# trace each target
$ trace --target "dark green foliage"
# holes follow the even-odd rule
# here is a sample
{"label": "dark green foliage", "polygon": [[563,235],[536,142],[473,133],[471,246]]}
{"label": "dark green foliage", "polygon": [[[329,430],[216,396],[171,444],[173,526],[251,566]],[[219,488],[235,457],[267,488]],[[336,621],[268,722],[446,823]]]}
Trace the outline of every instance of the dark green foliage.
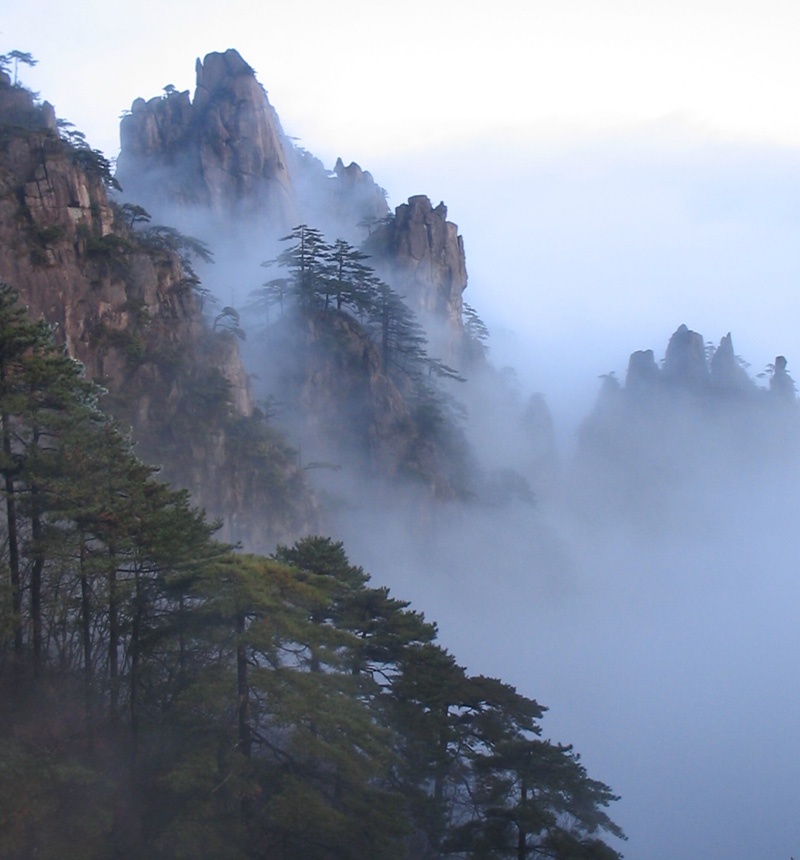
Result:
{"label": "dark green foliage", "polygon": [[122,190],[113,173],[113,164],[100,150],[94,149],[89,145],[83,133],[74,129],[72,123],[59,119],[58,124],[61,139],[67,144],[70,157],[73,163],[87,174],[98,178],[107,189]]}
{"label": "dark green foliage", "polygon": [[95,331],[95,337],[98,344],[103,347],[111,347],[123,353],[130,368],[135,368],[144,362],[147,357],[145,344],[141,336],[137,333],[121,329],[113,329],[100,324]]}
{"label": "dark green foliage", "polygon": [[[151,250],[169,251],[178,254],[185,277],[185,283],[201,295],[205,296],[207,292],[201,288],[200,279],[195,270],[194,265],[196,260],[206,263],[213,263],[213,254],[205,242],[196,238],[184,234],[174,228],[162,225],[158,225],[140,229],[134,234],[141,247]],[[143,210],[144,215],[139,213],[138,220],[144,222],[149,221],[149,215]]]}
{"label": "dark green foliage", "polygon": [[60,224],[56,224],[48,227],[39,228],[36,235],[36,240],[44,246],[52,244],[62,238],[66,232],[64,225]]}
{"label": "dark green foliage", "polygon": [[286,274],[266,282],[262,289],[253,293],[249,309],[263,314],[268,318],[273,307],[277,306],[281,314],[290,311],[305,315],[315,312],[345,311],[358,317],[365,325],[379,349],[385,372],[402,375],[418,384],[426,378],[439,377],[462,380],[457,371],[427,354],[427,338],[414,313],[391,287],[382,281],[366,263],[369,257],[339,238],[333,245],[328,244],[320,231],[305,225],[300,225],[281,240],[291,244],[277,257],[262,264],[266,267],[278,266]]}
{"label": "dark green foliage", "polygon": [[[457,487],[456,492],[465,492],[466,455],[458,425],[458,407],[440,384],[442,380],[463,381],[458,371],[428,354],[428,344],[424,329],[402,297],[389,285],[381,280],[367,263],[368,257],[341,239],[329,245],[319,230],[300,224],[281,240],[289,244],[285,251],[263,265],[269,268],[278,267],[283,271],[253,293],[248,309],[262,316],[268,324],[276,308],[280,317],[302,331],[309,325],[314,330],[316,342],[310,348],[321,348],[336,363],[347,351],[346,336],[355,331],[369,339],[375,349],[359,351],[353,376],[357,376],[370,367],[371,356],[377,356],[382,373],[391,381],[409,409],[411,420],[407,422],[407,435],[413,439],[400,469],[409,477],[429,483],[436,480],[432,473],[430,446],[434,447],[439,461],[436,468],[449,474],[444,483]],[[364,421],[356,417],[352,423],[357,426]]]}
{"label": "dark green foliage", "polygon": [[150,214],[142,207],[138,205],[130,203],[125,203],[117,206],[119,216],[129,228],[133,228],[138,224],[148,223],[152,220]]}
{"label": "dark green foliage", "polygon": [[[307,538],[267,558],[237,553],[213,540],[214,529],[181,491],[171,489],[133,455],[130,440],[96,407],[100,390],[83,380],[80,367],[56,347],[45,323],[30,323],[9,287],[0,286],[0,470],[5,530],[0,569],[0,855],[16,860],[25,858],[265,860],[388,860],[415,855],[407,846],[424,844],[427,856],[502,857],[516,843],[525,856],[603,860],[619,856],[598,837],[621,834],[603,810],[614,797],[606,786],[589,779],[572,750],[538,740],[541,707],[499,680],[471,676],[435,643],[436,628],[349,562],[342,545],[323,537]],[[239,441],[256,457],[270,458],[257,436]]]}
{"label": "dark green foliage", "polygon": [[464,301],[462,312],[462,319],[463,329],[467,337],[466,348],[467,356],[473,358],[484,358],[488,349],[489,329],[474,309]]}

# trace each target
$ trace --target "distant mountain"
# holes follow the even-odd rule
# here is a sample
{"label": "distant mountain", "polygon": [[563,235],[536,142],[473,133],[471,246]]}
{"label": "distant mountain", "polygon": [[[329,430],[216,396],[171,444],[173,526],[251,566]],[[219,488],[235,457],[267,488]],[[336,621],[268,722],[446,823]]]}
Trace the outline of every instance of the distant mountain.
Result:
{"label": "distant mountain", "polygon": [[652,349],[631,353],[624,385],[612,374],[605,376],[596,405],[580,429],[573,475],[573,497],[594,516],[603,515],[660,518],[666,505],[694,498],[714,499],[714,494],[727,494],[726,486],[741,480],[757,479],[764,469],[780,469],[800,453],[800,416],[794,382],[787,370],[786,357],[778,356],[768,370],[768,387],[759,386],[748,374],[745,362],[735,354],[731,333],[724,336],[716,348],[683,324],[671,336],[662,362],[656,363]]}

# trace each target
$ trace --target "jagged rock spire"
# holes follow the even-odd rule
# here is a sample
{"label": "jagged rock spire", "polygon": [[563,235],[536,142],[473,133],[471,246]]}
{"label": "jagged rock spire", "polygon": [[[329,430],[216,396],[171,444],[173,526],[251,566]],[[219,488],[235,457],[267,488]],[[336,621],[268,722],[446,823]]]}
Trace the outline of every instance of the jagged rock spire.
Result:
{"label": "jagged rock spire", "polygon": [[447,220],[447,208],[442,201],[434,209],[428,196],[418,194],[396,208],[395,216],[387,226],[380,239],[384,247],[385,258],[390,262],[392,281],[418,308],[451,321],[460,327],[462,311],[462,294],[467,284],[467,275],[463,239],[458,233],[457,225]]}
{"label": "jagged rock spire", "polygon": [[702,335],[689,329],[686,325],[682,324],[671,337],[667,347],[663,370],[663,378],[667,381],[690,386],[701,385],[708,381],[708,367],[703,339]]}
{"label": "jagged rock spire", "polygon": [[730,332],[721,339],[719,346],[712,356],[710,363],[710,375],[712,384],[715,389],[728,392],[743,391],[752,388],[752,383],[746,372],[737,359],[734,351],[731,333]]}
{"label": "jagged rock spire", "polygon": [[131,111],[121,122],[121,148],[117,175],[123,186],[130,185],[145,205],[157,211],[160,205],[208,207],[219,216],[237,215],[268,220],[278,229],[286,229],[297,220],[286,154],[289,145],[276,113],[250,67],[233,48],[221,53],[211,53],[196,64],[196,88],[193,102],[188,93],[165,89],[165,96],[134,100]]}

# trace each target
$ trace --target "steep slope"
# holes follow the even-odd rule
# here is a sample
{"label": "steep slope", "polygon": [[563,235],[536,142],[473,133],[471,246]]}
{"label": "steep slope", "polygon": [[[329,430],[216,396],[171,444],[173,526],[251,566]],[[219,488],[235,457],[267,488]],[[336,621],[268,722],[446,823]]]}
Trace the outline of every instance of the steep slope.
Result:
{"label": "steep slope", "polygon": [[42,315],[55,326],[71,354],[85,364],[88,376],[105,380],[114,413],[132,425],[142,458],[164,466],[164,477],[192,490],[195,501],[226,521],[225,537],[262,546],[298,535],[313,525],[314,509],[304,477],[288,447],[263,423],[238,354],[237,341],[232,332],[211,330],[200,312],[190,257],[193,244],[169,229],[132,230],[128,223],[130,212],[109,201],[107,187],[114,184],[107,161],[73,132],[69,141],[58,135],[53,108],[35,103],[27,91],[14,86],[3,75],[0,88],[0,277],[17,289],[35,317]]}
{"label": "steep slope", "polygon": [[310,221],[332,233],[354,239],[363,229],[356,225],[379,220],[388,214],[384,191],[355,162],[347,166],[340,159],[332,172],[285,135],[277,114],[251,67],[231,48],[223,53],[213,52],[196,62],[196,85],[194,96],[167,88],[162,96],[135,100],[120,126],[121,149],[116,175],[124,190],[160,219],[184,225],[198,221],[214,224],[209,233],[231,236],[243,230],[252,236],[279,235],[301,221]]}

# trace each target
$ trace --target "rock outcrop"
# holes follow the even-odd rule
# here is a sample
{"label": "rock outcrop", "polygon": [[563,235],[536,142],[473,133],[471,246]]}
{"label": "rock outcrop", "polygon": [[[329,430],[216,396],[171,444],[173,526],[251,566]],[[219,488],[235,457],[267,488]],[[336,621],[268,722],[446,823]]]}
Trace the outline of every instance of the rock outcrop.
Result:
{"label": "rock outcrop", "polygon": [[625,390],[632,397],[660,391],[665,386],[684,391],[692,391],[699,395],[707,394],[748,396],[754,393],[754,385],[735,353],[731,333],[724,335],[716,349],[706,348],[701,334],[690,330],[682,324],[669,339],[662,369],[655,363],[653,350],[640,350],[631,354],[626,377]]}
{"label": "rock outcrop", "polygon": [[719,346],[712,355],[709,364],[709,375],[711,384],[718,392],[727,392],[732,394],[747,392],[753,386],[745,370],[735,355],[731,333],[730,332],[721,339]]}
{"label": "rock outcrop", "polygon": [[221,218],[236,216],[272,225],[278,231],[293,225],[297,215],[286,153],[291,144],[284,135],[276,113],[250,67],[234,49],[221,53],[211,53],[196,64],[196,87],[193,101],[187,92],[170,91],[149,100],[137,98],[120,126],[121,146],[117,176],[124,188],[129,186],[144,205],[159,213],[171,204],[173,208],[202,206]]}
{"label": "rock outcrop", "polygon": [[457,225],[447,220],[447,208],[443,202],[434,208],[427,196],[417,195],[397,207],[393,218],[374,235],[372,245],[386,269],[388,279],[398,291],[405,295],[413,307],[447,321],[460,331],[462,322],[462,294],[468,283],[463,239],[458,233]]}
{"label": "rock outcrop", "polygon": [[631,390],[644,390],[655,385],[660,377],[660,372],[654,358],[653,349],[635,351],[630,357],[626,377],[626,389]]}
{"label": "rock outcrop", "polygon": [[199,309],[192,279],[188,278],[179,253],[163,236],[131,229],[120,206],[110,201],[105,187],[113,183],[108,164],[96,151],[58,137],[51,107],[36,105],[29,93],[0,80],[0,119],[13,114],[18,121],[0,125],[0,278],[14,287],[35,317],[43,316],[53,325],[72,356],[84,363],[88,377],[102,379],[109,391],[108,405],[116,416],[132,425],[140,457],[163,468],[163,477],[191,490],[195,502],[226,521],[223,537],[262,547],[303,534],[314,524],[314,502],[292,452],[276,435],[262,431],[233,332],[210,330]]}
{"label": "rock outcrop", "polygon": [[270,327],[263,339],[269,353],[262,358],[260,380],[280,404],[278,420],[298,442],[307,468],[309,462],[335,468],[315,472],[316,483],[322,483],[333,497],[350,493],[355,479],[362,493],[374,491],[396,493],[413,488],[424,490],[420,499],[448,500],[468,495],[469,476],[465,449],[459,447],[463,436],[446,408],[421,390],[419,380],[386,366],[379,346],[362,324],[347,313],[331,308],[298,315],[287,314]]}
{"label": "rock outcrop", "polygon": [[190,226],[193,232],[204,233],[204,219],[210,218],[214,227],[205,229],[208,238],[244,230],[269,242],[302,221],[335,236],[358,242],[365,231],[389,215],[385,191],[354,161],[346,166],[340,157],[331,173],[319,160],[285,136],[277,114],[251,68],[234,49],[221,53],[211,53],[197,61],[195,95],[166,88],[163,95],[149,99],[136,98],[120,126],[121,150],[116,173],[128,199],[144,205],[158,219]]}
{"label": "rock outcrop", "polygon": [[375,225],[387,217],[390,211],[387,203],[385,190],[376,184],[370,172],[362,170],[359,164],[352,162],[346,167],[340,157],[334,166],[335,186],[335,194],[338,199],[338,209],[342,218],[348,213],[359,216],[357,223],[371,232]]}
{"label": "rock outcrop", "polygon": [[777,356],[773,365],[773,371],[770,380],[770,391],[780,402],[795,405],[797,401],[796,386],[787,369],[787,360],[783,355]]}
{"label": "rock outcrop", "polygon": [[685,324],[680,326],[671,337],[667,347],[663,369],[663,379],[687,386],[701,386],[708,381],[708,365],[702,334],[689,330]]}

